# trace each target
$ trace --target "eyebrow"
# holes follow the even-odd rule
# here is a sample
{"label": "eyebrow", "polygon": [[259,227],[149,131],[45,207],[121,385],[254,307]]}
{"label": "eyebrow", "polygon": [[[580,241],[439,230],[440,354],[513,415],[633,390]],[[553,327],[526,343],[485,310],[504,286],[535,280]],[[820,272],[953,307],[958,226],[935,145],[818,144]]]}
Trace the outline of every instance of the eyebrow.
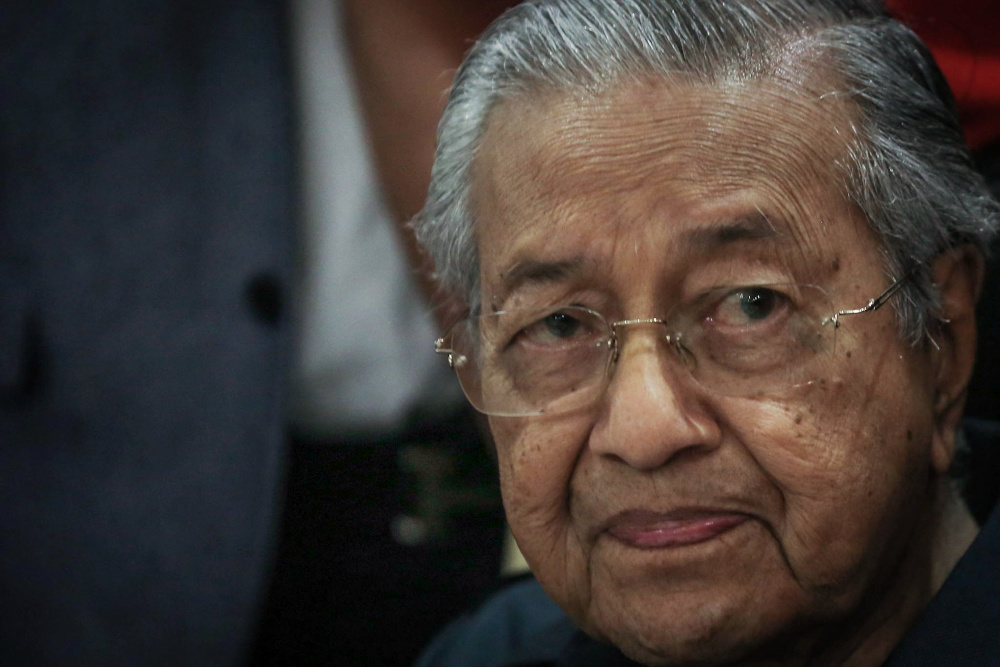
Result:
{"label": "eyebrow", "polygon": [[[681,238],[680,243],[687,246],[692,250],[705,253],[740,242],[761,240],[772,241],[788,236],[781,225],[776,226],[763,211],[733,219],[724,219],[687,233]],[[583,274],[596,263],[591,259],[579,257],[556,261],[521,260],[501,275],[499,296],[502,301],[526,285],[532,286],[559,283]]]}
{"label": "eyebrow", "polygon": [[589,262],[582,258],[572,258],[567,260],[553,261],[523,260],[513,266],[501,276],[501,295],[505,298],[525,285],[551,284],[563,281],[583,273],[584,269]]}
{"label": "eyebrow", "polygon": [[693,230],[682,239],[682,243],[691,247],[692,250],[707,252],[745,241],[775,241],[789,237],[783,224],[776,225],[765,213],[759,212],[734,219],[720,220],[708,226]]}

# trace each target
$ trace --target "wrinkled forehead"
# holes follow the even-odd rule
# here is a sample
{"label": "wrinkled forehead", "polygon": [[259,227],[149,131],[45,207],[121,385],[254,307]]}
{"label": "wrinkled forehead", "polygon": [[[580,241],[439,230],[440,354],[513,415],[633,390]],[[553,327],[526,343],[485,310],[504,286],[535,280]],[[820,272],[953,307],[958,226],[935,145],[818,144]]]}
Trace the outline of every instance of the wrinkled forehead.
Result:
{"label": "wrinkled forehead", "polygon": [[679,81],[630,83],[601,93],[573,94],[540,93],[506,101],[492,112],[473,170],[472,203],[481,253],[492,251],[490,225],[503,224],[503,236],[517,235],[520,224],[531,227],[542,215],[557,218],[576,206],[588,212],[607,207],[607,217],[634,218],[654,214],[649,208],[670,201],[672,218],[685,220],[685,208],[742,201],[745,207],[797,227],[797,232],[809,237],[809,225],[824,225],[823,218],[847,207],[845,195],[846,160],[853,129],[849,107],[834,91],[824,95],[822,86],[791,85],[774,81],[712,85]]}

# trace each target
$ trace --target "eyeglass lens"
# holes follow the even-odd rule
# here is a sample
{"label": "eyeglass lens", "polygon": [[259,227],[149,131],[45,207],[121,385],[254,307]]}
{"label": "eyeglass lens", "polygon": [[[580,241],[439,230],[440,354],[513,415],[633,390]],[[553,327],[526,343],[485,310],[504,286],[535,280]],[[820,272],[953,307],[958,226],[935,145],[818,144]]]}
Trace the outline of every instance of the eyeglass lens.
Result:
{"label": "eyeglass lens", "polygon": [[636,326],[659,328],[664,347],[699,386],[722,395],[768,394],[826,375],[835,343],[835,328],[822,324],[833,308],[824,290],[812,285],[782,284],[716,288],[674,308],[664,320],[609,322],[597,312],[577,305],[503,311],[461,321],[450,334],[458,377],[470,401],[479,411],[498,416],[521,416],[559,413],[587,407],[599,401],[613,374],[616,359]]}

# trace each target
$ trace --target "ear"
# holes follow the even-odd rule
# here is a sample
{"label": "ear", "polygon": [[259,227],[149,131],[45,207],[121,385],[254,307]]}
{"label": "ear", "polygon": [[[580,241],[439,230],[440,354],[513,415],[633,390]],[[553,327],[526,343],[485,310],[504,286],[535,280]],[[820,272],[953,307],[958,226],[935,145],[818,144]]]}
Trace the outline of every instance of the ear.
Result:
{"label": "ear", "polygon": [[932,446],[932,462],[936,471],[943,474],[948,471],[954,454],[956,431],[963,413],[967,387],[974,368],[977,335],[974,313],[983,280],[984,260],[980,251],[972,246],[966,245],[949,250],[936,258],[932,270],[933,280],[939,291],[941,308],[941,320],[936,327],[931,325],[932,337],[940,349],[935,352],[934,418],[935,428]]}

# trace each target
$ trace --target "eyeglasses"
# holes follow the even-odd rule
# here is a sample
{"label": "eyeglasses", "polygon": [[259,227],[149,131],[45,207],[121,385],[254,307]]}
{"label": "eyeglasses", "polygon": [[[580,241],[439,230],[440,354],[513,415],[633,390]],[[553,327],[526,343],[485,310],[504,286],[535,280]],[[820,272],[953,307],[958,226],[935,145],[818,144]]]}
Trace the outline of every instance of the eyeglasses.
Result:
{"label": "eyeglasses", "polygon": [[525,416],[557,414],[588,407],[599,401],[609,383],[622,349],[625,329],[640,327],[663,327],[667,331],[660,338],[685,374],[706,390],[725,396],[770,395],[832,374],[836,336],[842,317],[879,310],[912,275],[912,271],[860,308],[835,311],[827,293],[816,285],[788,283],[714,288],[674,307],[665,318],[628,319],[610,322],[598,312],[576,304],[533,309],[514,309],[463,319],[435,343],[435,352],[446,354],[470,403],[479,411],[493,416]]}

